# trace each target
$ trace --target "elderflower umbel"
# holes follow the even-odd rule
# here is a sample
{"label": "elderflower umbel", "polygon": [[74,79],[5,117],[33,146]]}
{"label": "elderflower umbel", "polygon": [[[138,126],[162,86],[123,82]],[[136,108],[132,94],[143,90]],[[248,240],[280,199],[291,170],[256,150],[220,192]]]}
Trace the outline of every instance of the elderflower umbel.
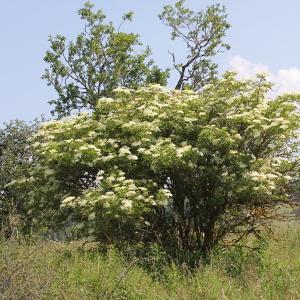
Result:
{"label": "elderflower umbel", "polygon": [[121,208],[127,210],[127,209],[131,209],[132,207],[132,201],[127,199],[125,199],[122,201],[122,205]]}

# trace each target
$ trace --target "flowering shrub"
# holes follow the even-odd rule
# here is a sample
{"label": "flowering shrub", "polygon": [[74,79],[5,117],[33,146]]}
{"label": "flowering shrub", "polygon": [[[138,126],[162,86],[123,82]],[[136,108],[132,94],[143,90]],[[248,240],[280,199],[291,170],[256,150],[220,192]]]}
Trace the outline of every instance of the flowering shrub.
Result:
{"label": "flowering shrub", "polygon": [[268,220],[275,216],[277,204],[289,202],[290,176],[296,166],[293,156],[297,148],[296,138],[299,127],[299,116],[295,102],[299,98],[295,95],[285,95],[269,100],[266,95],[271,86],[262,75],[253,80],[238,81],[233,73],[227,73],[215,85],[206,86],[201,93],[172,90],[156,85],[140,88],[136,91],[120,88],[116,89],[114,98],[101,98],[94,113],[46,123],[34,137],[33,147],[39,160],[39,167],[32,170],[32,178],[26,179],[30,186],[32,198],[28,206],[29,212],[36,221],[45,217],[44,209],[49,220],[49,211],[68,215],[75,223],[78,230],[93,238],[134,238],[143,236],[161,238],[163,242],[174,241],[183,247],[209,249],[222,240],[230,233],[234,233],[238,240],[249,233],[258,233],[262,226],[268,226]]}

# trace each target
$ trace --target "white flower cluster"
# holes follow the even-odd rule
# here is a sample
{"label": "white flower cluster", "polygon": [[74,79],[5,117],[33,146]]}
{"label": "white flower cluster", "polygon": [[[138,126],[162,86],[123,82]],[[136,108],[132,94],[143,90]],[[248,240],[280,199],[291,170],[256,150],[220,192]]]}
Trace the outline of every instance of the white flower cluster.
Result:
{"label": "white flower cluster", "polygon": [[62,200],[61,206],[60,206],[61,208],[66,207],[74,207],[75,205],[74,200],[77,198],[73,196],[70,196]]}
{"label": "white flower cluster", "polygon": [[256,183],[256,185],[254,188],[254,190],[260,191],[264,191],[267,193],[265,194],[270,194],[276,187],[276,179],[280,178],[279,177],[277,174],[271,173],[260,173],[256,171],[252,171],[247,174],[248,176],[252,181]]}
{"label": "white flower cluster", "polygon": [[127,97],[132,95],[132,91],[130,89],[122,87],[119,87],[113,90],[113,92],[119,97],[125,97],[123,96]]}

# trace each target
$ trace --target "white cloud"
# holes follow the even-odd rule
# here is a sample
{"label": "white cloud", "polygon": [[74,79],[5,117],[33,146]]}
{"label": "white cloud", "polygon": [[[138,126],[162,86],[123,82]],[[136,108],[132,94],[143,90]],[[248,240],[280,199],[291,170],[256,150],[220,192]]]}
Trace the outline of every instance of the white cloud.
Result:
{"label": "white cloud", "polygon": [[229,61],[230,69],[236,72],[240,78],[249,78],[253,77],[258,73],[265,73],[269,74],[269,80],[274,83],[273,91],[277,94],[285,93],[300,92],[300,69],[295,67],[284,69],[279,69],[276,73],[272,73],[269,68],[265,65],[261,63],[254,63],[240,56],[235,56]]}

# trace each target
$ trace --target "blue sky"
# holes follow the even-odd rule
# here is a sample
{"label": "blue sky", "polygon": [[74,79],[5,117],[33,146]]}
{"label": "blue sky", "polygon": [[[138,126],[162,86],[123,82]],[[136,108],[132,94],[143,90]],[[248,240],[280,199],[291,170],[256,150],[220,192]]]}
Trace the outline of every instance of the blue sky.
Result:
{"label": "blue sky", "polygon": [[[1,13],[0,20],[1,36],[0,59],[0,82],[1,86],[0,105],[0,123],[18,118],[29,121],[43,114],[49,116],[50,107],[46,101],[56,97],[53,89],[47,86],[45,81],[40,79],[44,69],[43,56],[49,45],[47,40],[49,35],[62,34],[72,39],[81,31],[83,24],[77,15],[77,11],[85,1],[73,0],[10,0],[0,2]],[[300,61],[299,57],[300,49],[300,20],[299,16],[300,6],[300,0],[253,0],[249,1],[235,0],[224,0],[219,2],[227,7],[228,19],[232,26],[228,32],[226,40],[232,47],[230,51],[221,55],[218,59],[221,70],[232,69],[237,71],[241,77],[253,76],[256,72],[265,71],[271,74],[271,80],[277,83],[277,92],[292,91],[300,91]],[[167,50],[172,50],[182,56],[184,48],[177,44],[172,43],[169,39],[169,30],[161,24],[157,16],[164,5],[174,3],[176,1],[106,0],[94,0],[96,7],[102,8],[109,18],[118,24],[123,13],[131,10],[135,12],[134,21],[129,25],[123,26],[124,30],[140,33],[143,42],[151,46],[154,60],[162,67],[171,66],[171,60]],[[193,9],[198,10],[216,2],[207,0],[187,0],[185,4]]]}

